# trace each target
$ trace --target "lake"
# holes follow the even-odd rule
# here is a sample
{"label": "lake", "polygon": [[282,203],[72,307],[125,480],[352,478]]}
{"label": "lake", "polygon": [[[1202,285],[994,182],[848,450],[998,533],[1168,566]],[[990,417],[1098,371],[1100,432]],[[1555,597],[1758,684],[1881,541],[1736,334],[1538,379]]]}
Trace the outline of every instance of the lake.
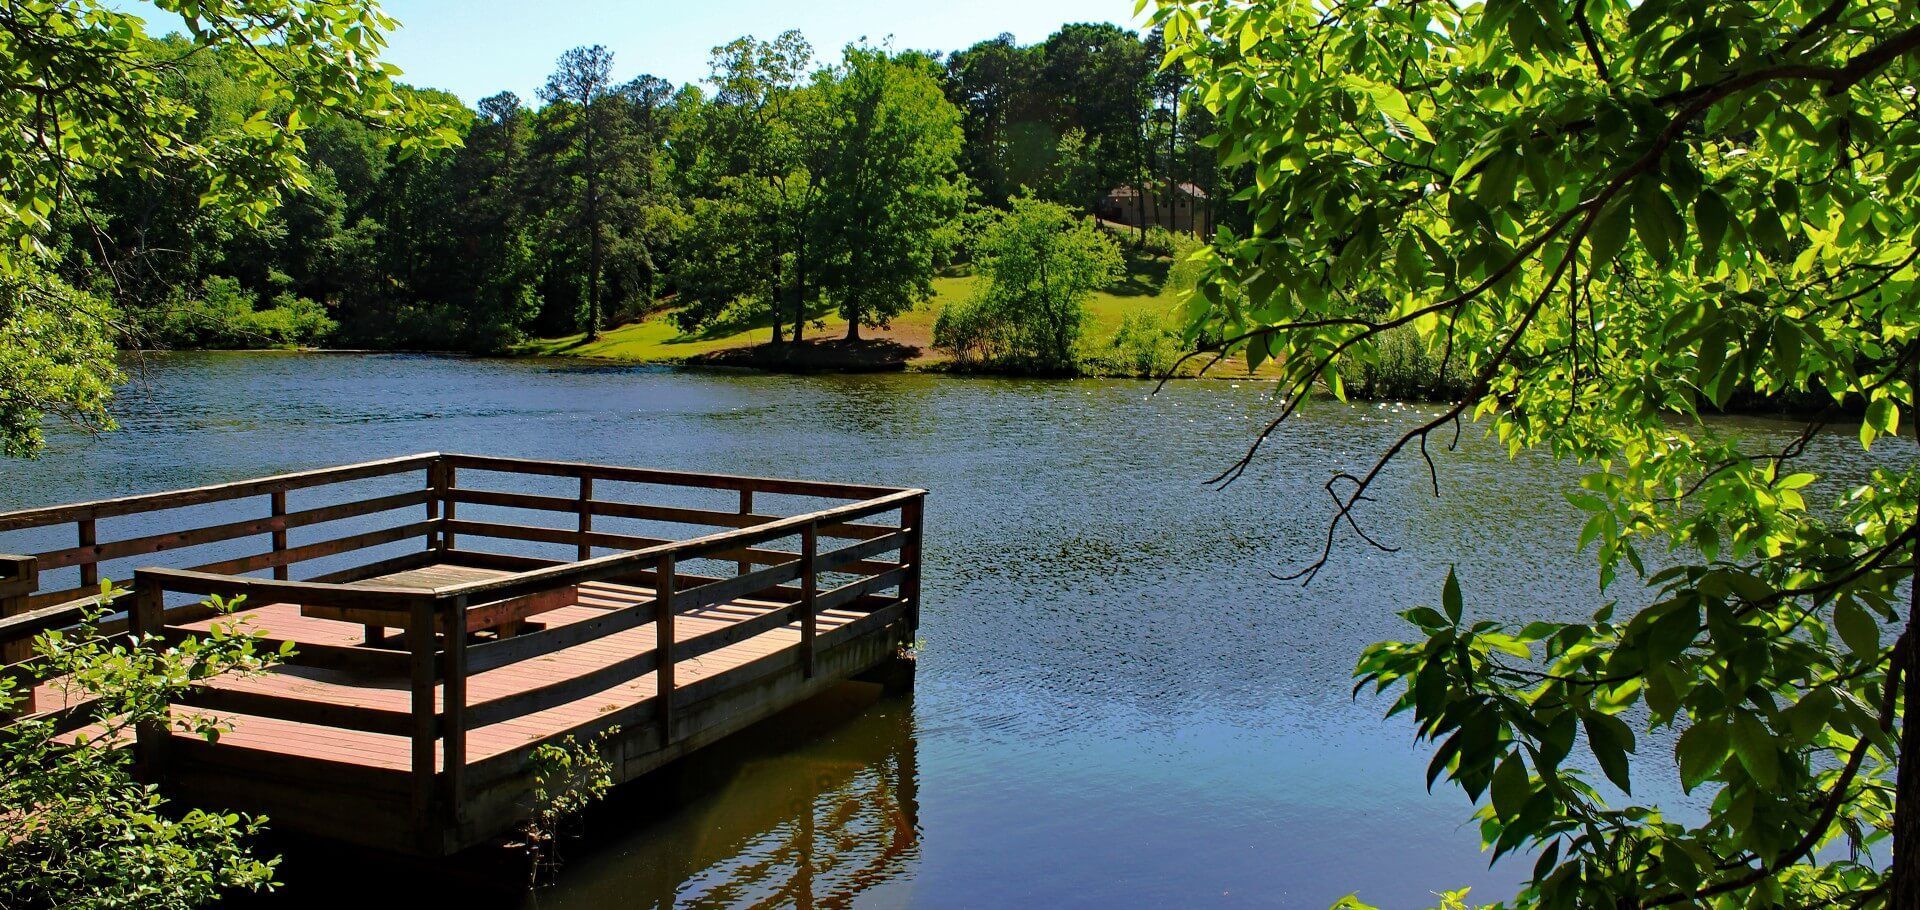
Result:
{"label": "lake", "polygon": [[[1527,863],[1488,867],[1462,793],[1424,788],[1425,753],[1380,699],[1349,696],[1351,667],[1366,643],[1407,634],[1394,611],[1435,600],[1448,566],[1457,564],[1470,611],[1500,617],[1585,614],[1597,606],[1591,555],[1572,551],[1577,515],[1560,495],[1579,472],[1537,457],[1510,460],[1468,427],[1459,450],[1439,457],[1443,496],[1435,500],[1414,463],[1390,474],[1364,520],[1396,553],[1360,549],[1350,538],[1310,587],[1275,578],[1316,554],[1331,510],[1322,486],[1333,469],[1362,467],[1423,411],[1402,405],[1316,403],[1272,441],[1245,478],[1218,492],[1202,482],[1231,463],[1274,409],[1266,383],[1178,382],[1157,395],[1143,382],[991,380],[915,374],[807,377],[681,371],[579,362],[308,354],[199,354],[148,357],[116,407],[122,430],[94,438],[58,431],[40,461],[6,462],[0,509],[166,489],[434,449],[929,488],[922,660],[912,695],[837,694],[621,793],[616,831],[602,816],[537,905],[568,910],[640,906],[1071,907],[1147,906],[1322,907],[1350,891],[1384,907],[1424,906],[1432,891],[1471,885],[1486,901],[1508,896]],[[1809,460],[1845,476],[1861,469],[1858,441],[1839,433],[1817,439]],[[1750,421],[1742,431],[1785,438],[1786,426]]]}

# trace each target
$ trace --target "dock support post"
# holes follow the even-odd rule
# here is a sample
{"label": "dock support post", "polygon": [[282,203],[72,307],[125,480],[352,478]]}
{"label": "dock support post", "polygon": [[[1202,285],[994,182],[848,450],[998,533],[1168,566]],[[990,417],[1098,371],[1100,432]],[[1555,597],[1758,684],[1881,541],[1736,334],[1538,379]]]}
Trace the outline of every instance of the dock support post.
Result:
{"label": "dock support post", "polygon": [[671,741],[675,682],[674,645],[676,636],[674,619],[675,557],[671,552],[661,556],[657,567],[655,607],[656,659],[656,702],[661,748],[665,748]]}
{"label": "dock support post", "polygon": [[[129,629],[135,648],[164,648],[162,637],[164,624],[165,592],[158,582],[136,571],[132,605],[128,609]],[[147,783],[159,783],[164,772],[165,748],[168,735],[168,708],[163,706],[160,717],[139,722],[135,729],[135,767],[137,779]]]}
{"label": "dock support post", "polygon": [[593,511],[594,483],[592,477],[583,475],[579,480],[578,519],[579,540],[577,550],[577,558],[583,561],[592,557],[592,546],[589,539],[593,524]]}
{"label": "dock support post", "polygon": [[435,638],[433,604],[431,600],[422,599],[412,605],[405,635],[411,659],[411,785],[412,819],[421,826],[417,832],[422,847],[432,853],[433,837],[437,832],[433,810],[436,759],[435,748],[437,721],[435,699]]}
{"label": "dock support post", "polygon": [[901,550],[901,562],[909,568],[900,588],[900,596],[907,602],[906,617],[910,636],[918,630],[921,608],[922,550],[924,514],[924,494],[910,499],[901,508],[902,523],[908,527],[907,539]]}
{"label": "dock support post", "polygon": [[[11,565],[12,574],[0,579],[0,620],[28,611],[30,594],[37,588],[37,560],[33,557],[8,557],[0,557],[0,566]],[[33,655],[32,640],[9,641],[0,647],[0,664],[11,664],[30,659]],[[26,708],[30,711],[32,706],[28,704]],[[26,694],[31,698],[31,691]]]}
{"label": "dock support post", "polygon": [[[98,564],[95,557],[90,555],[79,565],[81,587],[97,590],[99,583]],[[79,546],[85,548],[95,547],[97,543],[96,524],[94,519],[88,518],[77,521],[77,537]]]}
{"label": "dock support post", "polygon": [[446,780],[447,804],[451,820],[457,824],[466,820],[465,784],[467,683],[466,620],[468,597],[458,597],[447,600],[443,614],[446,631],[446,647],[443,657],[443,703],[444,721],[442,725],[443,768]]}
{"label": "dock support post", "polygon": [[454,534],[447,526],[455,517],[455,505],[450,496],[455,481],[454,468],[443,459],[434,462],[428,469],[428,485],[432,492],[426,505],[428,521],[436,522],[436,528],[429,534],[429,550],[444,551],[452,549],[455,545]]}
{"label": "dock support post", "polygon": [[802,595],[800,603],[801,615],[801,658],[804,679],[812,679],[815,673],[815,644],[817,628],[817,605],[818,581],[816,568],[818,532],[818,523],[810,521],[805,526],[802,533]]}
{"label": "dock support post", "polygon": [[[0,568],[9,568],[10,574],[0,578],[0,620],[28,611],[30,594],[37,588],[37,559],[29,556],[0,556]],[[22,683],[15,703],[9,712],[0,712],[0,724],[16,716],[29,715],[36,712],[35,687],[37,676],[29,673],[19,678]],[[29,660],[34,656],[33,641],[29,638],[0,643],[0,665],[13,665]]]}
{"label": "dock support post", "polygon": [[[273,522],[271,538],[272,551],[277,558],[288,549],[288,534],[285,522],[287,511],[287,493],[283,489],[271,492],[270,501],[270,511]],[[290,567],[284,562],[278,562],[273,568],[273,577],[277,580],[289,580]]]}
{"label": "dock support post", "polygon": [[[752,514],[754,507],[754,491],[750,489],[741,489],[739,493],[739,514],[743,516]],[[738,561],[737,569],[738,573],[743,575],[752,571],[753,562],[749,556],[743,554]]]}

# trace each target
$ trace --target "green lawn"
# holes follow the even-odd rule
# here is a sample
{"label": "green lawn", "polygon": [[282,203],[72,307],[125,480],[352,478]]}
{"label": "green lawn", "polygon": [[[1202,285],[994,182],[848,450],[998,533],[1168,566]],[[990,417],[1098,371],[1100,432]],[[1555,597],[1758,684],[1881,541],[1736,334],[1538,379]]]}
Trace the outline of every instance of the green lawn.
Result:
{"label": "green lawn", "polygon": [[[671,320],[672,310],[663,310],[646,318],[609,329],[591,343],[580,334],[535,340],[523,346],[519,353],[594,357],[637,362],[675,362],[716,351],[769,342],[771,325],[763,321],[751,326],[736,325],[690,333],[684,332]],[[1090,320],[1088,330],[1095,338],[1111,334],[1129,313],[1144,311],[1163,315],[1176,304],[1178,294],[1165,287],[1169,262],[1163,257],[1130,257],[1127,277],[1112,287],[1097,293],[1088,305]],[[887,337],[923,349],[918,362],[930,362],[940,358],[931,348],[932,326],[943,306],[970,296],[977,279],[970,274],[935,278],[933,298],[894,319],[890,330],[864,330],[863,337]],[[841,337],[846,331],[845,321],[835,314],[823,314],[824,328],[807,327],[807,337]]]}

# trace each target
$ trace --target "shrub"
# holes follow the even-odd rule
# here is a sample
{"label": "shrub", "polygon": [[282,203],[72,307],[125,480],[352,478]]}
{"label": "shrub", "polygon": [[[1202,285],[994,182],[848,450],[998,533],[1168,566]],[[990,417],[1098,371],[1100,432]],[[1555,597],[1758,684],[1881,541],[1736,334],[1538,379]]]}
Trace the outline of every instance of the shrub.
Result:
{"label": "shrub", "polygon": [[1075,356],[1084,323],[1086,302],[1093,292],[1119,277],[1124,261],[1118,244],[1092,221],[1059,204],[1023,197],[1014,199],[1009,210],[991,215],[977,236],[974,252],[976,268],[983,278],[973,298],[944,309],[936,323],[934,345],[953,352],[959,362],[986,362],[1031,373],[1070,373],[1078,369]]}
{"label": "shrub", "polygon": [[[94,738],[77,741],[60,733],[50,716],[31,717],[0,729],[0,901],[0,906],[25,910],[99,910],[134,907],[179,910],[211,904],[225,891],[272,888],[277,860],[262,861],[249,854],[246,841],[260,829],[260,820],[239,814],[170,809],[155,789],[133,779],[130,750],[101,747],[143,724],[159,724],[211,739],[219,734],[223,722],[208,716],[168,716],[168,706],[197,684],[222,673],[264,670],[284,654],[257,649],[257,639],[237,624],[222,619],[215,634],[164,647],[153,641],[131,642],[104,634],[98,625],[113,609],[102,605],[77,628],[41,634],[32,658],[18,666],[40,677],[64,677],[74,692],[92,698],[83,710]],[[0,680],[0,715],[18,711],[22,693],[12,676]],[[214,601],[213,607],[226,613],[234,604]]]}
{"label": "shrub", "polygon": [[338,327],[320,303],[288,293],[279,294],[266,309],[258,308],[258,296],[228,276],[208,278],[195,299],[174,298],[146,322],[146,340],[164,347],[202,349],[232,349],[262,347],[286,347],[316,344],[331,336]]}
{"label": "shrub", "polygon": [[1368,399],[1437,400],[1455,398],[1463,394],[1468,383],[1460,366],[1461,358],[1456,357],[1442,376],[1442,352],[1433,350],[1413,328],[1409,326],[1386,331],[1372,343],[1378,357],[1362,358],[1343,358],[1338,366],[1340,379],[1350,397]]}
{"label": "shrub", "polygon": [[1144,252],[1159,256],[1174,256],[1183,239],[1190,242],[1192,239],[1183,234],[1177,234],[1161,226],[1156,225],[1148,228],[1140,243],[1140,249]]}
{"label": "shrub", "polygon": [[1165,319],[1145,311],[1136,311],[1127,314],[1113,336],[1104,344],[1087,352],[1083,359],[1087,371],[1098,375],[1155,378],[1165,376],[1184,351],[1179,336],[1169,328]]}
{"label": "shrub", "polygon": [[1164,291],[1184,295],[1194,291],[1205,268],[1205,261],[1212,249],[1191,235],[1178,234],[1174,236],[1170,255],[1172,259],[1165,281]]}

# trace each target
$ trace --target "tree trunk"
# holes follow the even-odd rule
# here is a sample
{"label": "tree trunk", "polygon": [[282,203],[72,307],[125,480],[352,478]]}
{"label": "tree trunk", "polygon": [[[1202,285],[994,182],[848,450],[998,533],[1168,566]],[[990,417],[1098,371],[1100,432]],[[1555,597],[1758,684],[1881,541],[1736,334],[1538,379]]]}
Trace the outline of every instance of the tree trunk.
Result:
{"label": "tree trunk", "polygon": [[[1889,908],[1920,908],[1920,725],[1905,718],[1904,713],[1920,702],[1920,667],[1915,666],[1914,655],[1920,648],[1920,543],[1915,543],[1906,629],[1894,648],[1888,673],[1903,672],[1900,708],[1891,715],[1898,725],[1899,749],[1892,822],[1892,856],[1889,880]],[[1920,404],[1920,367],[1915,367],[1914,403]],[[1915,424],[1914,433],[1916,444],[1920,446],[1920,424]]]}
{"label": "tree trunk", "polygon": [[1139,243],[1143,245],[1147,234],[1148,212],[1145,200],[1145,195],[1147,184],[1144,180],[1138,183],[1136,195],[1136,208],[1138,219]]}
{"label": "tree trunk", "polygon": [[802,230],[796,246],[796,270],[794,286],[793,314],[794,326],[793,338],[796,343],[801,342],[803,335],[803,327],[806,320],[806,293],[808,269],[807,253],[808,242]]}
{"label": "tree trunk", "polygon": [[1920,610],[1920,544],[1915,545],[1914,575],[1910,579],[1910,601],[1906,632],[1894,652],[1889,672],[1899,672],[1903,668],[1901,708],[1893,717],[1899,725],[1899,752],[1892,826],[1892,857],[1889,885],[1888,908],[1920,907],[1920,726],[1904,717],[1905,711],[1920,703],[1920,667],[1914,667],[1913,655],[1920,647],[1920,623],[1915,620]]}
{"label": "tree trunk", "polygon": [[[1178,232],[1178,195],[1176,183],[1177,140],[1178,130],[1178,91],[1176,90],[1170,95],[1170,107],[1167,169],[1166,180],[1168,188],[1167,203],[1169,207],[1170,230]],[[1188,207],[1189,217],[1189,230],[1192,226],[1192,205]]]}
{"label": "tree trunk", "polygon": [[589,234],[589,292],[586,337],[589,342],[599,337],[600,324],[602,249],[601,227],[598,208],[598,164],[595,155],[592,105],[590,101],[584,112],[583,134],[584,155],[587,167],[586,182],[586,212]]}
{"label": "tree trunk", "polygon": [[773,273],[770,285],[769,305],[772,318],[772,343],[777,346],[783,343],[784,291],[784,283],[782,273],[783,252],[781,246],[779,232],[775,231],[772,235],[772,267]]}

